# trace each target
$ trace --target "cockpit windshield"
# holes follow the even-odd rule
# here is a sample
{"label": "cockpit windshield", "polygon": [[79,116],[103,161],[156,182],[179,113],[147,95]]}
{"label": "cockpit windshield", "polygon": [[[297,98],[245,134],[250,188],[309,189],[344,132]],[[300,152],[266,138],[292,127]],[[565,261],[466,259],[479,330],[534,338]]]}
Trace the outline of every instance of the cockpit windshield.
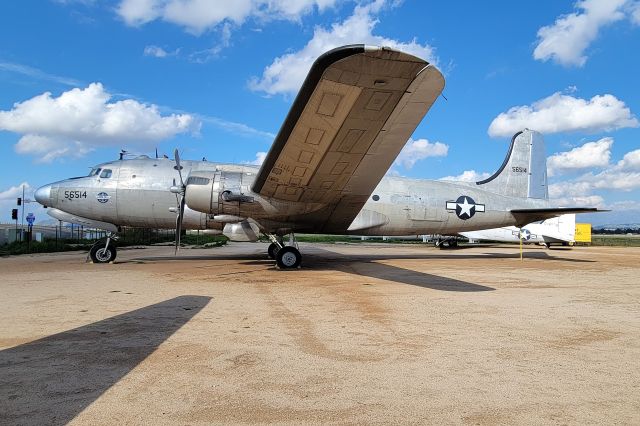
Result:
{"label": "cockpit windshield", "polygon": [[93,168],[90,172],[88,176],[94,176],[99,174],[101,170],[101,168]]}

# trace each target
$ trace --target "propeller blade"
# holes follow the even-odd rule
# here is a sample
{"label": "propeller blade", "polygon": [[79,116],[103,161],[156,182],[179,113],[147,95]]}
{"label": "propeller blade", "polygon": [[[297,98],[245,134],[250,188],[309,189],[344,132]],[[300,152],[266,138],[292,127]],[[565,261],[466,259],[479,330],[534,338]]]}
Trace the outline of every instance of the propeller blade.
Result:
{"label": "propeller blade", "polygon": [[182,167],[180,163],[180,158],[179,153],[177,147],[174,151],[174,156],[176,164],[176,168],[178,172],[180,180],[181,186],[183,187],[185,186],[184,183],[181,172]]}
{"label": "propeller blade", "polygon": [[183,218],[184,214],[185,204],[185,197],[183,196],[180,201],[180,208],[178,214],[176,218],[176,231],[175,250],[174,255],[176,255],[179,249],[181,237],[182,225]]}

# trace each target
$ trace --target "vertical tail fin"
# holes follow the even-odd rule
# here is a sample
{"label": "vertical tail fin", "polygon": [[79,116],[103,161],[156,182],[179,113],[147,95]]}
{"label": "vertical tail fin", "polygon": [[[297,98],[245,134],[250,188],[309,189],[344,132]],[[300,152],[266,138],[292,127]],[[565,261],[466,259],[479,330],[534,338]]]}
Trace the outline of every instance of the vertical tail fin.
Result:
{"label": "vertical tail fin", "polygon": [[575,241],[576,214],[566,214],[558,217],[558,232],[570,241]]}
{"label": "vertical tail fin", "polygon": [[508,153],[501,167],[491,177],[475,183],[485,189],[503,195],[515,197],[548,199],[547,173],[544,141],[540,133],[527,129],[517,133],[513,136]]}

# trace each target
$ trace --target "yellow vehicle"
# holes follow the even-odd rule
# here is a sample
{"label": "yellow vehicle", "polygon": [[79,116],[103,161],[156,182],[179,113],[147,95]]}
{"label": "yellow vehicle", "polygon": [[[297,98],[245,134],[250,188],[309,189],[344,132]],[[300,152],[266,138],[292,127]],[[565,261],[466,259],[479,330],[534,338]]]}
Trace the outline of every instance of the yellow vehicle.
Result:
{"label": "yellow vehicle", "polygon": [[591,243],[592,240],[591,235],[591,224],[587,223],[576,223],[575,230],[575,241],[578,243]]}

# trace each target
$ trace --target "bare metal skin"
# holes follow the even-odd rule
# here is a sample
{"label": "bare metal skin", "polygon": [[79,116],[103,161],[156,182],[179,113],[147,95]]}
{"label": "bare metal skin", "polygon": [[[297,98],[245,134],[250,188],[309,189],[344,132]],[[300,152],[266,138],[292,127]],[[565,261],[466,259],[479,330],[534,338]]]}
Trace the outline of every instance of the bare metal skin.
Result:
{"label": "bare metal skin", "polygon": [[[219,164],[202,161],[180,161],[177,150],[173,160],[142,157],[99,164],[89,176],[64,180],[39,188],[35,195],[38,202],[51,208],[50,215],[63,221],[82,224],[115,232],[122,226],[154,228],[187,228],[220,231],[234,241],[255,241],[260,233],[267,234],[273,243],[269,253],[281,267],[295,267],[300,264],[300,253],[294,247],[286,247],[278,236],[299,232],[310,233],[373,235],[446,234],[514,225],[518,226],[582,209],[557,209],[549,204],[544,143],[540,134],[526,129],[515,135],[503,164],[491,178],[477,183],[431,181],[384,176],[397,156],[444,88],[444,77],[434,66],[419,58],[389,48],[350,44],[333,50],[319,57],[312,67],[261,167]],[[108,253],[98,261],[109,261]]]}
{"label": "bare metal skin", "polygon": [[[509,210],[518,209],[551,207],[546,198],[514,197],[490,191],[483,185],[472,183],[409,179],[400,177],[385,177],[377,186],[359,214],[348,228],[334,230],[341,234],[374,235],[451,234],[460,232],[515,225],[519,222]],[[120,160],[97,165],[94,169],[111,170],[111,177],[101,179],[100,174],[60,181],[40,188],[35,195],[39,202],[47,206],[76,216],[121,226],[156,228],[175,228],[176,214],[169,209],[176,207],[176,195],[170,192],[177,175],[174,161],[167,159],[138,158],[129,160]],[[187,187],[184,225],[191,229],[223,229],[225,222],[215,219],[223,215],[235,218],[252,218],[270,233],[295,232],[316,233],[323,232],[327,225],[313,219],[326,207],[322,204],[286,202],[261,196],[250,190],[259,168],[245,165],[227,165],[198,161],[182,161],[183,174],[187,176],[215,175],[210,184],[201,186],[209,193],[221,194],[225,191],[250,197],[254,202],[225,202],[220,195],[208,211],[196,211],[190,208],[190,183]],[[476,211],[470,218],[459,217],[455,210],[447,209],[447,202],[455,202],[461,195],[485,206],[484,212]],[[524,147],[530,145],[527,136],[537,135],[528,130],[520,136]],[[510,164],[502,173],[513,173]]]}

